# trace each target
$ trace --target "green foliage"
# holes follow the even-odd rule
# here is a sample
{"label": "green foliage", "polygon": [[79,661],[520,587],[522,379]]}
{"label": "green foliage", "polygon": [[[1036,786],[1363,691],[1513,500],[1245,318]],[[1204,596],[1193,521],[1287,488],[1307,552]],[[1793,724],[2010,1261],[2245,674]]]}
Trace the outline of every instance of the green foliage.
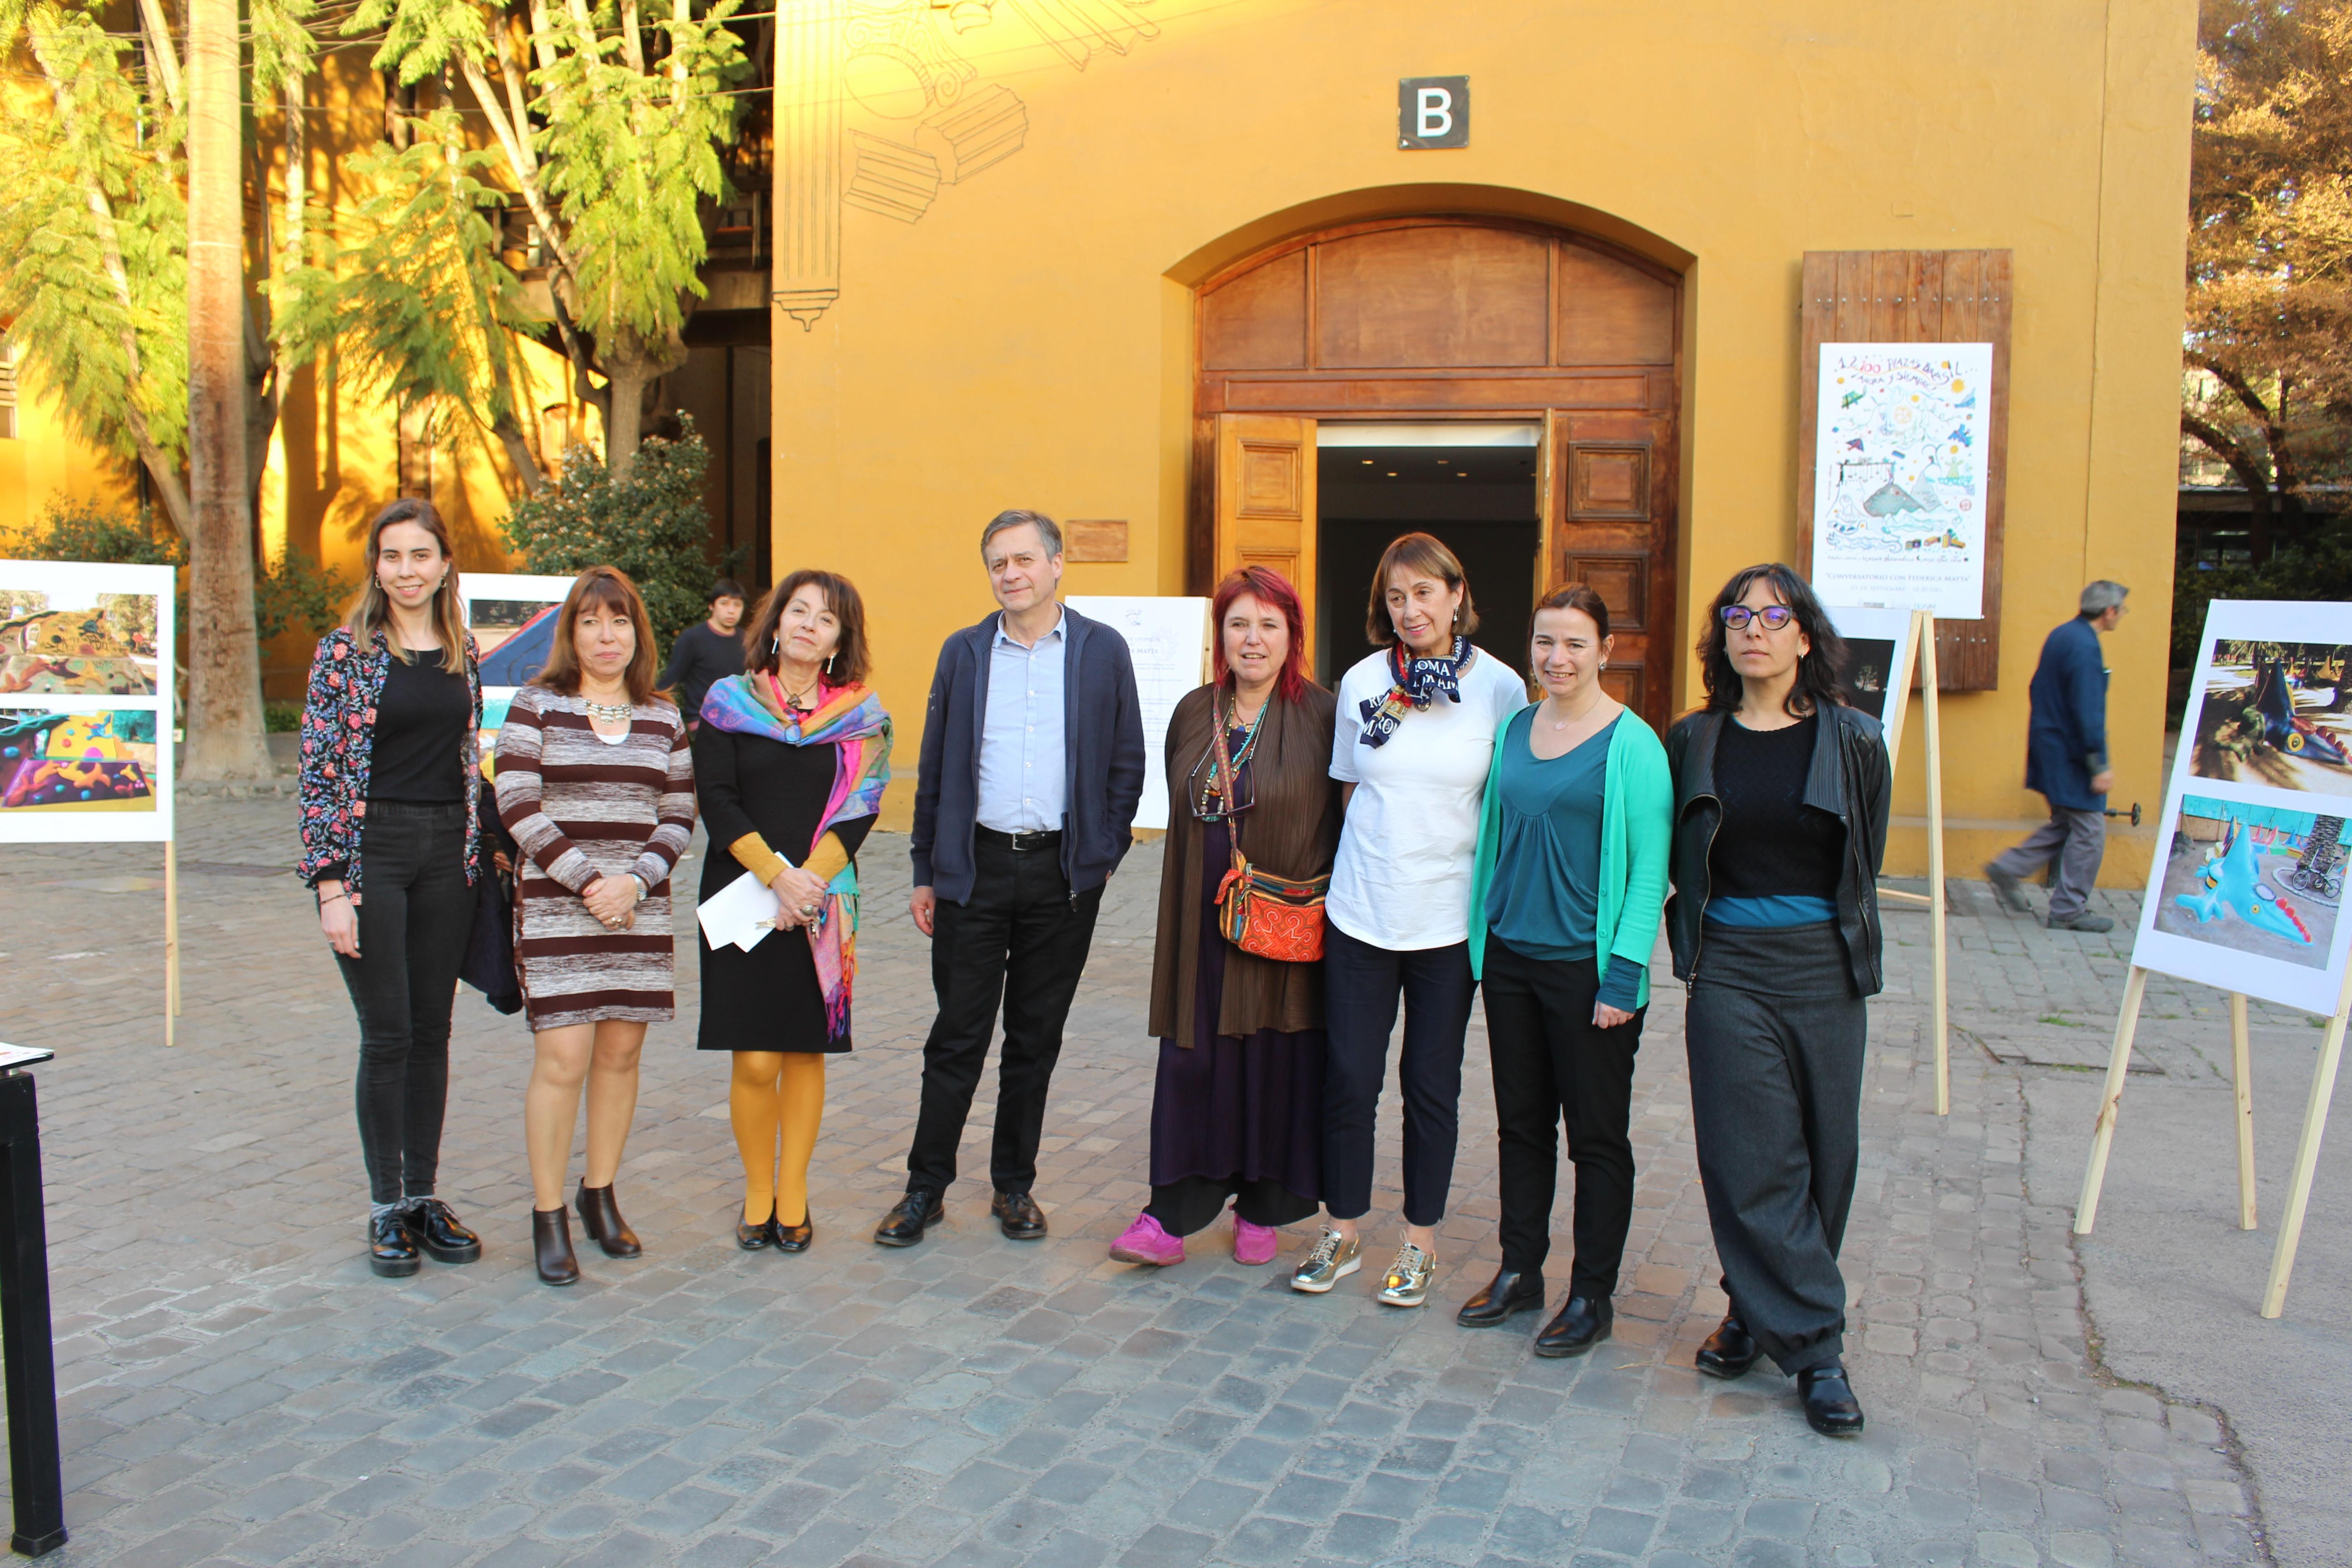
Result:
{"label": "green foliage", "polygon": [[358,584],[335,569],[322,567],[317,560],[288,550],[256,576],[256,634],[264,643],[290,629],[298,629],[315,638],[342,620],[343,609]]}
{"label": "green foliage", "polygon": [[2185,560],[2176,567],[2171,632],[2171,667],[2179,670],[2194,668],[2210,600],[2352,601],[2352,520],[2338,520],[2294,547],[2279,550],[2262,565],[2232,564],[2200,567]]}
{"label": "green foliage", "polygon": [[284,700],[266,700],[263,705],[265,731],[268,733],[299,733],[305,705],[301,701]]}
{"label": "green foliage", "polygon": [[619,476],[609,472],[581,447],[567,450],[561,478],[546,490],[516,502],[506,523],[507,542],[522,556],[522,570],[533,574],[571,574],[600,563],[613,565],[627,574],[643,595],[663,655],[678,634],[707,613],[704,595],[713,572],[705,553],[709,522],[699,496],[709,454],[688,417],[679,439],[647,438],[634,463]]}

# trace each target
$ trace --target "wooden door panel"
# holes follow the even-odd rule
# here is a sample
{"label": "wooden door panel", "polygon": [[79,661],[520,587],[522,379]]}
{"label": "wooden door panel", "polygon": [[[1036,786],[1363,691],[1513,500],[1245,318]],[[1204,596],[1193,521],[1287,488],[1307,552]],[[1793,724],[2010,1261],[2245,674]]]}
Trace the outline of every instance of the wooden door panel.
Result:
{"label": "wooden door panel", "polygon": [[1566,563],[1565,580],[1586,583],[1600,594],[1609,611],[1612,632],[1621,636],[1649,629],[1648,571],[1650,559],[1646,551],[1610,552],[1570,550]]}
{"label": "wooden door panel", "polygon": [[1637,437],[1629,420],[1612,416],[1606,424],[1573,415],[1551,422],[1554,471],[1564,479],[1556,488],[1552,530],[1553,581],[1591,585],[1609,607],[1614,649],[1602,677],[1606,689],[1655,727],[1664,725],[1673,681],[1674,636],[1673,576],[1674,520],[1671,493],[1661,471],[1659,453],[1670,449],[1671,428],[1664,416],[1646,418]]}
{"label": "wooden door panel", "polygon": [[1216,503],[1213,522],[1211,589],[1232,571],[1244,564],[1263,564],[1282,574],[1298,593],[1306,623],[1306,648],[1313,650],[1317,523],[1316,420],[1304,417],[1226,414],[1216,420]]}
{"label": "wooden door panel", "polygon": [[1548,362],[1549,245],[1539,237],[1506,230],[1447,226],[1385,230],[1338,239],[1315,247],[1315,331],[1318,368],[1540,366]]}
{"label": "wooden door panel", "polygon": [[1647,443],[1614,445],[1581,441],[1571,448],[1568,498],[1570,520],[1580,522],[1610,520],[1647,521],[1651,514],[1649,474],[1650,449]]}
{"label": "wooden door panel", "polygon": [[1676,290],[1673,282],[1581,246],[1565,243],[1559,246],[1556,363],[1566,365],[1670,364],[1674,360],[1678,321]]}
{"label": "wooden door panel", "polygon": [[1300,249],[1240,276],[1202,300],[1200,360],[1205,370],[1297,370],[1307,368],[1307,252]]}

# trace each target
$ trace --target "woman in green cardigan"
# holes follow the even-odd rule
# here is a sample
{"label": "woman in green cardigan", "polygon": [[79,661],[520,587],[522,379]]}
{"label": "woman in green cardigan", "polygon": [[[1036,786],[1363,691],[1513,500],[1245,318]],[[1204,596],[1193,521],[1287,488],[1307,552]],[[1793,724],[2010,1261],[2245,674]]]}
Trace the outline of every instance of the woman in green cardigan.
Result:
{"label": "woman in green cardigan", "polygon": [[1607,605],[1592,588],[1580,584],[1552,591],[1535,610],[1530,662],[1547,697],[1507,719],[1497,731],[1477,845],[1468,940],[1473,972],[1482,979],[1500,1141],[1502,1268],[1456,1314],[1463,1326],[1487,1327],[1543,1306],[1559,1127],[1564,1120],[1575,1175],[1573,1267],[1566,1301],[1534,1342],[1538,1356],[1579,1355],[1610,1335],[1615,1284],[1632,1215],[1634,1170],[1628,1127],[1634,1060],[1648,995],[1647,967],[1660,927],[1667,883],[1674,795],[1666,755],[1655,734],[1600,686],[1612,647]]}

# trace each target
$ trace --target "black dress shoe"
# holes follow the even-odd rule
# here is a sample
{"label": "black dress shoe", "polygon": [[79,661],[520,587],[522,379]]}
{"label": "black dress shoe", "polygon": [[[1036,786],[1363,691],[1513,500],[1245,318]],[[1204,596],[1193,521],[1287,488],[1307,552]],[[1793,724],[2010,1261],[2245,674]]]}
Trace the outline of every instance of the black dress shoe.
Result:
{"label": "black dress shoe", "polygon": [[796,1226],[786,1226],[778,1221],[772,1223],[779,1251],[790,1253],[806,1252],[813,1241],[813,1215],[804,1209],[803,1220]]}
{"label": "black dress shoe", "polygon": [[1700,1346],[1695,1359],[1698,1371],[1726,1380],[1738,1378],[1750,1370],[1760,1353],[1759,1345],[1736,1313],[1727,1313],[1716,1331]]}
{"label": "black dress shoe", "polygon": [[418,1249],[398,1213],[388,1213],[371,1220],[368,1235],[370,1266],[377,1276],[394,1278],[415,1275],[422,1268]]}
{"label": "black dress shoe", "polygon": [[992,1202],[992,1212],[999,1220],[1003,1234],[1009,1238],[1019,1240],[1041,1239],[1048,1233],[1045,1215],[1027,1192],[1011,1193],[999,1191]]}
{"label": "black dress shoe", "polygon": [[1835,1436],[1858,1436],[1864,1427],[1864,1417],[1841,1362],[1833,1362],[1823,1366],[1800,1371],[1797,1382],[1809,1425],[1820,1434]]}
{"label": "black dress shoe", "polygon": [[1553,1358],[1580,1355],[1611,1335],[1614,1311],[1611,1300],[1601,1297],[1571,1295],[1533,1343],[1536,1356]]}
{"label": "black dress shoe", "polygon": [[437,1261],[446,1264],[464,1264],[478,1260],[482,1256],[479,1237],[460,1224],[447,1205],[436,1198],[424,1198],[402,1214],[404,1227],[420,1248]]}
{"label": "black dress shoe", "polygon": [[1514,1273],[1506,1267],[1457,1310],[1456,1320],[1459,1326],[1477,1328],[1500,1325],[1517,1312],[1539,1310],[1546,1299],[1546,1286],[1540,1272]]}
{"label": "black dress shoe", "polygon": [[631,1258],[641,1256],[642,1245],[618,1211],[612,1184],[593,1189],[583,1182],[579,1188],[575,1202],[586,1233],[598,1242],[608,1258]]}
{"label": "black dress shoe", "polygon": [[568,1286],[579,1280],[580,1271],[569,1231],[569,1211],[561,1207],[552,1211],[532,1210],[534,1253],[537,1272],[542,1282],[553,1286]]}
{"label": "black dress shoe", "polygon": [[759,1250],[772,1246],[775,1240],[775,1217],[772,1205],[772,1214],[767,1219],[756,1224],[738,1222],[735,1228],[735,1240],[740,1248],[746,1250]]}
{"label": "black dress shoe", "polygon": [[944,1218],[944,1207],[940,1196],[927,1188],[915,1188],[908,1191],[877,1228],[874,1237],[877,1244],[891,1247],[909,1247],[920,1242],[926,1230]]}

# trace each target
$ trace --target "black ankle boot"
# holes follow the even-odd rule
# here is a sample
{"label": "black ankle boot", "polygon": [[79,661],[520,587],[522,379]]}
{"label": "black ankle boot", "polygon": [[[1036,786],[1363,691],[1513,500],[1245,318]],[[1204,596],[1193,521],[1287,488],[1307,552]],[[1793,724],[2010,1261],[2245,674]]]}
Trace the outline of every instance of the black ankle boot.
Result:
{"label": "black ankle boot", "polygon": [[1609,1300],[1599,1296],[1571,1296],[1534,1342],[1533,1351],[1537,1356],[1550,1358],[1580,1355],[1611,1335],[1613,1321],[1613,1307]]}
{"label": "black ankle boot", "polygon": [[1758,1359],[1761,1350],[1737,1313],[1727,1313],[1716,1331],[1702,1344],[1695,1358],[1697,1370],[1717,1378],[1735,1379],[1746,1374]]}
{"label": "black ankle boot", "polygon": [[642,1246],[618,1211],[611,1184],[597,1189],[589,1186],[583,1182],[578,1189],[576,1203],[586,1233],[598,1242],[608,1258],[631,1258],[641,1256]]}
{"label": "black ankle boot", "polygon": [[581,1276],[569,1231],[568,1211],[560,1207],[553,1211],[532,1210],[534,1254],[539,1279],[549,1285],[566,1286],[575,1283]]}

